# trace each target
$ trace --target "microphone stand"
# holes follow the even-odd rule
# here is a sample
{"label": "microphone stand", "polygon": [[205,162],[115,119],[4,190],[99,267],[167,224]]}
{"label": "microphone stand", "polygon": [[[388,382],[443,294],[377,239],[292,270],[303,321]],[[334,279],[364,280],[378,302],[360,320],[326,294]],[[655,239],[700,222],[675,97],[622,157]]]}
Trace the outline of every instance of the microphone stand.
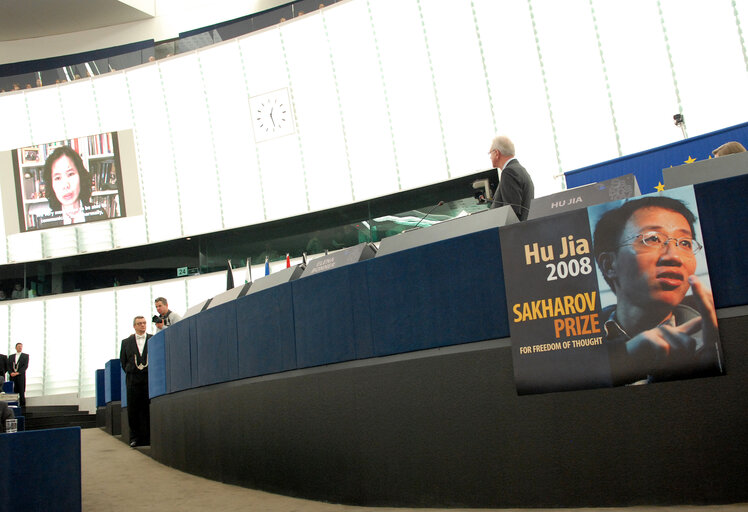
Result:
{"label": "microphone stand", "polygon": [[438,203],[431,207],[428,211],[418,222],[414,227],[407,230],[405,231],[415,230],[426,217],[431,214],[433,210],[440,206],[444,204],[444,201],[439,201]]}

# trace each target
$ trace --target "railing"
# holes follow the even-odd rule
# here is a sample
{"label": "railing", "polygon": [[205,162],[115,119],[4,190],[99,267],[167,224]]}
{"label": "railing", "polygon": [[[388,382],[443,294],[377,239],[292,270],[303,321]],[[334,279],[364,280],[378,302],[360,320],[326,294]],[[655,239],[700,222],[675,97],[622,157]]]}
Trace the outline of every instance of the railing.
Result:
{"label": "railing", "polygon": [[188,52],[277,24],[332,4],[339,0],[299,0],[275,8],[218,24],[182,33],[177,39],[158,42],[151,40],[136,42],[120,46],[58,57],[0,65],[0,93],[74,81],[136,66],[175,55]]}

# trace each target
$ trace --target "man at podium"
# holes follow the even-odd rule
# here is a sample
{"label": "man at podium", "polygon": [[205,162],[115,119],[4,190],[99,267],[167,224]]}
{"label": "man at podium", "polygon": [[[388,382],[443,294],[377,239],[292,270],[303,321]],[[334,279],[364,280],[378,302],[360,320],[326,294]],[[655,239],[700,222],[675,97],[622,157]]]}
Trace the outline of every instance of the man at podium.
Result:
{"label": "man at podium", "polygon": [[515,157],[515,148],[513,143],[507,136],[498,136],[493,139],[489,152],[492,164],[500,171],[499,185],[496,191],[490,208],[496,208],[507,205],[511,206],[520,221],[527,220],[531,203],[534,196],[534,184],[529,174]]}
{"label": "man at podium", "polygon": [[[613,385],[636,384],[721,373],[718,344],[717,319],[711,292],[694,275],[697,263],[695,255],[703,247],[694,237],[694,215],[682,201],[664,196],[651,196],[627,202],[602,216],[595,227],[594,240],[595,257],[604,278],[616,295],[617,303],[603,310],[600,321],[604,326],[604,344],[608,349]],[[685,301],[689,287],[693,292],[690,306]]]}

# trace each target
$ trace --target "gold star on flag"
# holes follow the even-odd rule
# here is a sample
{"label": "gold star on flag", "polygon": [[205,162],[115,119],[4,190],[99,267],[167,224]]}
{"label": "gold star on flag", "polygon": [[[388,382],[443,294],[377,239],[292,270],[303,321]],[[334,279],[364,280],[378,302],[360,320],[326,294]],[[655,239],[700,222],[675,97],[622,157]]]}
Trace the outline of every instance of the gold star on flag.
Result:
{"label": "gold star on flag", "polygon": [[665,185],[660,182],[658,182],[658,185],[654,187],[658,192],[663,192],[665,189]]}
{"label": "gold star on flag", "polygon": [[689,164],[695,162],[696,160],[697,159],[693,158],[689,155],[689,158],[683,163]]}

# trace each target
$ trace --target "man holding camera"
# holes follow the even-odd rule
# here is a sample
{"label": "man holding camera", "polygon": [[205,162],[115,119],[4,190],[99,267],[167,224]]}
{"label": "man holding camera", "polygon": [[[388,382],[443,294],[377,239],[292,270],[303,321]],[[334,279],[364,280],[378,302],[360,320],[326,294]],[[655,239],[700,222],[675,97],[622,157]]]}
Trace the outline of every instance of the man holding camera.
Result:
{"label": "man holding camera", "polygon": [[158,315],[154,315],[152,319],[159,331],[173,324],[182,319],[182,317],[169,309],[167,300],[163,297],[159,297],[155,299],[155,305]]}

